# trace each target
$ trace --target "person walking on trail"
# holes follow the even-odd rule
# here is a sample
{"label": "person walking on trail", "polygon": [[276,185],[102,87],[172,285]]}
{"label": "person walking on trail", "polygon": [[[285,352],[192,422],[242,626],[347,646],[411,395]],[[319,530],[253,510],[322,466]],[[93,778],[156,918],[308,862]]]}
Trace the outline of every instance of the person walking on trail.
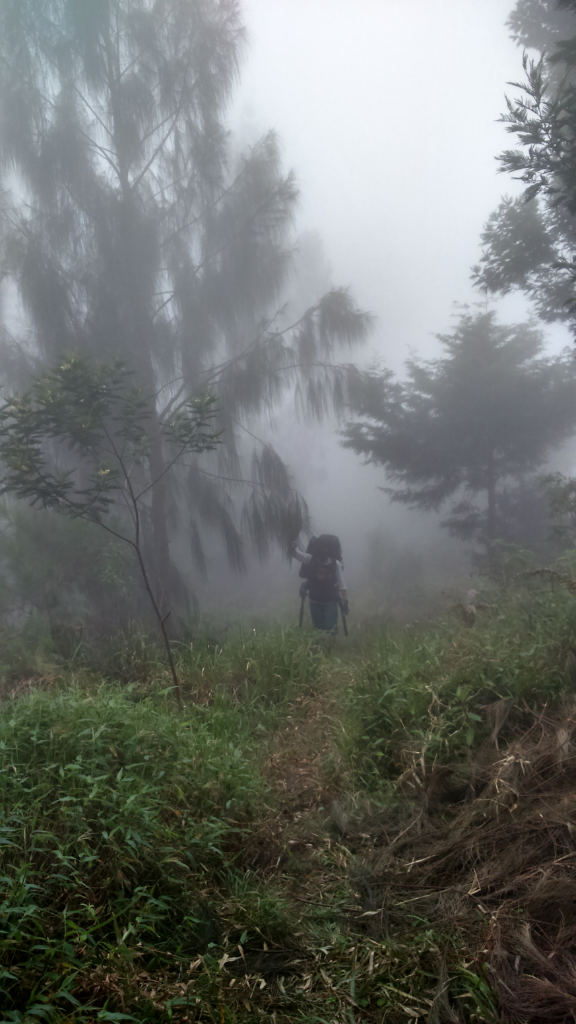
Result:
{"label": "person walking on trail", "polygon": [[292,554],[303,566],[300,573],[305,579],[300,591],[303,605],[306,592],[309,596],[311,617],[315,629],[334,633],[338,633],[338,607],[341,606],[343,617],[348,614],[347,590],[343,575],[340,543],[337,537],[322,535],[311,539],[306,552],[299,549],[295,542],[292,547]]}

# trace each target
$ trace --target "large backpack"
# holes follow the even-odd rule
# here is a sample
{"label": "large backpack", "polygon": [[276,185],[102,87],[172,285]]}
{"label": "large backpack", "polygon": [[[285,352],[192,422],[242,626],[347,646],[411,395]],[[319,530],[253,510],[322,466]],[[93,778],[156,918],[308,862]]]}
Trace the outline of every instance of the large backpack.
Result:
{"label": "large backpack", "polygon": [[[324,552],[333,560],[342,562],[342,551],[340,542],[338,537],[334,535],[311,536],[306,549],[306,553],[310,554],[314,557],[318,557],[319,552]],[[306,564],[302,564],[299,573],[300,578],[308,579],[311,563]]]}
{"label": "large backpack", "polygon": [[[323,602],[335,600],[338,596],[338,589],[336,561],[342,561],[342,553],[339,538],[333,535],[322,535],[318,537],[312,537],[308,545],[307,552],[313,556],[310,562],[301,566],[300,576],[307,580],[307,588],[311,600]],[[323,564],[326,558],[330,559],[329,565]]]}

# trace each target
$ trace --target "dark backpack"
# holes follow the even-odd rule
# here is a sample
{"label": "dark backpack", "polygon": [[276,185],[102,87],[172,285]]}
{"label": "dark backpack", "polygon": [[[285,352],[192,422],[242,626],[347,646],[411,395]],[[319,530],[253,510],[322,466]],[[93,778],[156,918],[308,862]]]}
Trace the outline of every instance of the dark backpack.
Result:
{"label": "dark backpack", "polygon": [[[321,554],[342,563],[342,551],[340,542],[338,537],[334,535],[311,536],[305,552],[317,558]],[[308,579],[312,562],[301,565],[299,573],[300,578]]]}
{"label": "dark backpack", "polygon": [[[299,575],[307,581],[307,587],[311,600],[325,602],[337,599],[338,595],[338,587],[336,567],[336,561],[342,561],[342,553],[339,538],[333,535],[322,535],[318,537],[312,537],[307,548],[307,553],[312,555],[311,561],[301,566]],[[329,564],[325,563],[325,559],[330,559]]]}

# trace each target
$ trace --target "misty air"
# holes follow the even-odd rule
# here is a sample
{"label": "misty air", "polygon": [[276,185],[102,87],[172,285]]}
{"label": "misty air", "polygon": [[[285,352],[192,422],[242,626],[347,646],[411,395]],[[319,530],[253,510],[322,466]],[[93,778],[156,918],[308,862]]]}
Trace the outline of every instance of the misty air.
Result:
{"label": "misty air", "polygon": [[576,1006],[576,0],[1,0],[0,22],[0,1012],[9,1024],[95,1024],[99,1022],[242,1024],[575,1024]]}

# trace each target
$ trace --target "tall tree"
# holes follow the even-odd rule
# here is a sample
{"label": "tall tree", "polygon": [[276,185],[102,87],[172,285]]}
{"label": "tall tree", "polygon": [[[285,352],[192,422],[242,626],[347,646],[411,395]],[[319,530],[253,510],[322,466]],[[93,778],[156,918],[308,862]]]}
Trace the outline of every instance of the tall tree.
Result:
{"label": "tall tree", "polygon": [[15,286],[20,313],[16,342],[49,365],[61,353],[73,350],[108,361],[120,357],[129,370],[137,370],[143,391],[158,396],[152,415],[151,477],[165,481],[155,489],[150,512],[157,575],[173,600],[186,590],[169,551],[179,507],[163,473],[166,457],[162,426],[199,390],[218,395],[219,423],[225,441],[216,462],[197,461],[179,481],[180,504],[197,567],[205,569],[202,526],[219,530],[233,565],[240,568],[245,553],[230,488],[248,487],[243,519],[262,552],[270,540],[281,541],[290,524],[300,521],[303,507],[278,456],[266,445],[254,454],[254,473],[242,470],[239,433],[249,416],[271,411],[287,388],[297,388],[300,399],[318,415],[344,397],[347,369],[331,365],[336,348],[363,340],[369,323],[344,289],[335,289],[319,299],[291,324],[282,305],[291,260],[290,229],[298,193],[292,175],[281,172],[277,141],[271,132],[248,152],[236,157],[223,118],[236,76],[245,35],[235,0],[6,0],[0,6],[0,156],[5,190],[2,201],[2,268]]}
{"label": "tall tree", "polygon": [[500,169],[523,182],[526,187],[523,195],[515,200],[505,198],[489,219],[481,237],[483,249],[479,264],[473,268],[473,278],[481,289],[492,294],[505,294],[515,289],[523,290],[534,302],[538,315],[545,321],[564,321],[576,332],[576,0],[518,0],[508,24],[519,44],[540,50],[539,58],[532,60],[524,53],[525,82],[513,83],[521,92],[514,100],[507,99],[508,109],[502,119],[518,142],[518,147],[504,152],[500,158]]}
{"label": "tall tree", "polygon": [[[354,403],[360,418],[346,427],[343,444],[371,462],[384,466],[394,487],[389,490],[393,500],[424,510],[437,510],[455,498],[444,524],[457,536],[475,538],[489,547],[495,539],[509,534],[510,518],[517,514],[510,499],[510,486],[539,467],[554,447],[576,431],[576,368],[571,357],[542,358],[543,335],[530,324],[499,325],[493,312],[464,312],[451,333],[438,336],[446,355],[430,362],[409,361],[406,382],[397,381],[390,371],[374,370],[365,374]],[[480,506],[472,503],[470,497],[483,496]]]}

